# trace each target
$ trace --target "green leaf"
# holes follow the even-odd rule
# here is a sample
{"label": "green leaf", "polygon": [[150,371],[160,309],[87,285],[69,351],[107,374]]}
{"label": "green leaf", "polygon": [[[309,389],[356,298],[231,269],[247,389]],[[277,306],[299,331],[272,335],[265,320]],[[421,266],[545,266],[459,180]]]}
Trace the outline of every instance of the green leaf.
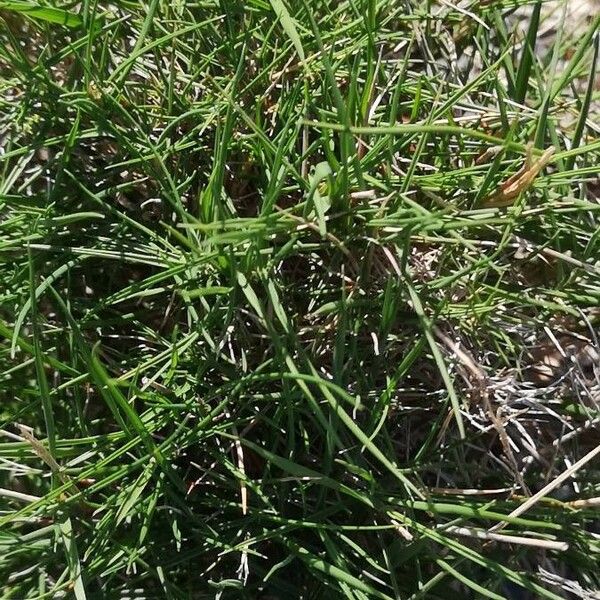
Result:
{"label": "green leaf", "polygon": [[296,27],[295,21],[291,16],[287,8],[282,0],[270,0],[270,3],[285,32],[292,42],[301,60],[305,61],[305,55],[301,40]]}
{"label": "green leaf", "polygon": [[535,46],[539,25],[542,2],[538,1],[534,7],[532,13],[526,39],[523,48],[521,59],[517,73],[515,88],[513,99],[518,103],[522,104],[526,96],[528,83],[535,54]]}
{"label": "green leaf", "polygon": [[317,164],[313,174],[310,179],[309,201],[311,201],[315,209],[318,223],[319,231],[323,237],[326,233],[326,227],[325,214],[331,206],[331,202],[328,195],[322,196],[318,189],[323,181],[327,181],[332,172],[332,170],[328,162],[324,161]]}
{"label": "green leaf", "polygon": [[129,514],[135,506],[144,490],[150,482],[152,480],[156,466],[156,461],[151,460],[135,482],[130,487],[125,493],[125,497],[122,503],[119,507],[115,520],[117,525],[121,523]]}
{"label": "green leaf", "polygon": [[62,9],[38,5],[33,3],[13,1],[0,1],[0,9],[4,9],[21,13],[28,17],[52,23],[56,23],[73,28],[81,26],[83,22],[82,18],[76,13]]}
{"label": "green leaf", "polygon": [[190,298],[195,298],[213,295],[221,295],[228,294],[233,288],[229,287],[217,286],[208,286],[204,288],[199,288],[192,290],[179,290],[180,294],[184,295]]}
{"label": "green leaf", "polygon": [[392,600],[392,597],[385,594],[373,587],[334,565],[323,560],[302,547],[290,541],[286,541],[288,546],[300,559],[309,564],[311,568],[315,569],[336,580],[341,584],[346,584],[358,591],[368,594],[372,598],[378,598],[384,600]]}
{"label": "green leaf", "polygon": [[65,548],[66,556],[73,587],[73,592],[76,600],[87,600],[84,583],[82,576],[82,568],[77,547],[76,539],[76,535],[74,531],[70,517],[66,516],[56,525],[58,529]]}

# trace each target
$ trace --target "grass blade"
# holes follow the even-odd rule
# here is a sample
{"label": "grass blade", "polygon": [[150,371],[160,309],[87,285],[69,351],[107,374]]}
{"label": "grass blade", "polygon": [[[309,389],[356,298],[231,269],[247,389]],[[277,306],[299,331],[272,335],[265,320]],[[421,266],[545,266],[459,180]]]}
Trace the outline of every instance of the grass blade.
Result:
{"label": "grass blade", "polygon": [[269,0],[272,8],[283,29],[291,41],[302,62],[305,62],[305,54],[300,36],[297,29],[295,21],[291,16],[283,0]]}
{"label": "grass blade", "polygon": [[0,0],[0,9],[4,9],[22,14],[30,18],[61,25],[72,28],[81,26],[83,22],[82,18],[76,13],[67,10],[51,7],[38,5],[34,3],[26,2],[21,2],[14,0]]}
{"label": "grass blade", "polygon": [[541,0],[538,0],[534,6],[531,14],[530,21],[526,37],[524,41],[521,57],[516,77],[513,99],[520,104],[524,102],[527,92],[532,66],[535,56],[535,50],[540,20],[540,16],[542,5]]}

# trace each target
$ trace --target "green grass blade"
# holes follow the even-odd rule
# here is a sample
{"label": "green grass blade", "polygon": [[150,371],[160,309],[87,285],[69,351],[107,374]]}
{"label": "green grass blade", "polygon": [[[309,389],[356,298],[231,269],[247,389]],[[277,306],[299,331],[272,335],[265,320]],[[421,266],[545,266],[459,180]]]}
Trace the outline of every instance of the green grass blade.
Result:
{"label": "green grass blade", "polygon": [[73,28],[81,26],[83,22],[82,18],[76,13],[67,10],[45,6],[41,6],[37,4],[28,2],[21,2],[13,0],[0,0],[0,9],[4,9],[22,14],[25,16],[50,23],[58,24]]}
{"label": "green grass blade", "polygon": [[272,8],[283,29],[288,37],[289,37],[301,61],[305,62],[305,54],[300,36],[297,29],[295,21],[290,14],[283,0],[269,0]]}
{"label": "green grass blade", "polygon": [[526,38],[524,42],[520,62],[517,71],[513,99],[520,104],[524,102],[527,92],[532,66],[535,56],[535,50],[540,21],[540,16],[542,5],[541,0],[538,0],[534,6],[531,15]]}
{"label": "green grass blade", "polygon": [[[581,107],[579,116],[576,127],[571,143],[571,149],[575,149],[579,147],[582,139],[583,134],[590,111],[591,104],[594,91],[594,83],[596,80],[596,73],[598,58],[600,43],[600,35],[596,35],[594,39],[594,50],[589,77],[585,94]],[[568,171],[572,170],[575,164],[576,155],[572,155],[565,161],[565,170]]]}

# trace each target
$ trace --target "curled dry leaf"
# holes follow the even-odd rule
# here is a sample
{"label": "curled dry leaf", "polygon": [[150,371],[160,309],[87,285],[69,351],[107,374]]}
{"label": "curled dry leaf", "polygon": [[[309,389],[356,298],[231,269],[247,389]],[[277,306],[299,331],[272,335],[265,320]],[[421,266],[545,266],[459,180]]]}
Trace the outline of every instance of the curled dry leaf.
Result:
{"label": "curled dry leaf", "polygon": [[536,178],[543,169],[550,161],[554,153],[554,147],[547,148],[542,155],[536,160],[532,160],[532,147],[530,143],[527,149],[527,155],[524,166],[516,173],[503,182],[495,192],[484,200],[483,207],[491,207],[495,208],[509,206],[518,198],[520,194],[530,188]]}

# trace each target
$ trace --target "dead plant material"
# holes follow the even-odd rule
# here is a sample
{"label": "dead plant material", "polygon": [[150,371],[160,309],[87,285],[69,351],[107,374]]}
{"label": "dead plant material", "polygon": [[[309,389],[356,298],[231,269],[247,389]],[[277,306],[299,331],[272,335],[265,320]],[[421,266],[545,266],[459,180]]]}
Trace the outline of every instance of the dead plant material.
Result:
{"label": "dead plant material", "polygon": [[31,428],[20,424],[16,424],[23,439],[27,441],[31,446],[36,455],[45,463],[58,478],[63,485],[69,485],[69,493],[77,494],[79,491],[77,487],[70,477],[65,473],[47,448],[35,437]]}
{"label": "dead plant material", "polygon": [[547,385],[563,376],[568,370],[571,365],[578,365],[583,372],[593,369],[594,365],[600,364],[600,354],[590,339],[577,333],[569,332],[561,332],[555,335],[547,329],[548,340],[537,345],[531,350],[532,363],[529,377],[532,382],[541,385]]}
{"label": "dead plant material", "polygon": [[479,398],[490,420],[497,432],[505,454],[510,463],[515,479],[523,491],[528,494],[528,488],[524,480],[511,447],[509,438],[505,428],[503,420],[499,416],[498,412],[494,412],[489,395],[489,381],[482,367],[478,365],[473,357],[469,353],[454,342],[438,328],[434,326],[433,331],[435,335],[457,358],[470,376],[465,376],[465,379],[475,395]]}
{"label": "dead plant material", "polygon": [[532,160],[532,145],[528,144],[527,155],[523,167],[517,172],[500,185],[496,192],[489,196],[484,201],[483,206],[487,208],[499,208],[512,205],[521,194],[529,189],[539,174],[549,163],[555,151],[554,147],[547,148],[542,155],[536,160]]}

